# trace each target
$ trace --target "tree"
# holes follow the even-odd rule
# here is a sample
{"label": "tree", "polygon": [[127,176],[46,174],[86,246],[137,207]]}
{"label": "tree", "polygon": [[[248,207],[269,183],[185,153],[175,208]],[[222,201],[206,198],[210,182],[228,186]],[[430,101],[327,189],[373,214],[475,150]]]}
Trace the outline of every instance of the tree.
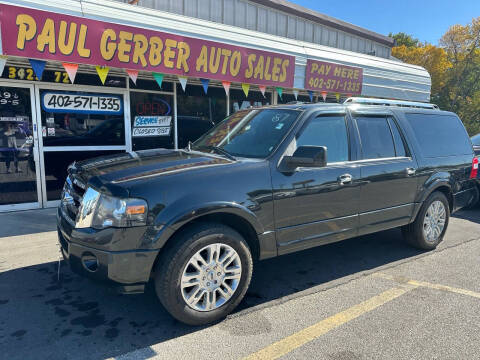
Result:
{"label": "tree", "polygon": [[407,63],[422,66],[429,72],[432,80],[432,86],[431,90],[432,98],[435,98],[442,90],[445,87],[447,70],[452,66],[444,49],[428,44],[415,47],[412,46],[408,47],[404,45],[395,47],[392,50],[392,55],[397,58]]}
{"label": "tree", "polygon": [[388,36],[393,38],[395,40],[396,46],[417,47],[420,43],[418,39],[413,37],[414,36],[401,32],[395,34],[391,33],[390,32]]}

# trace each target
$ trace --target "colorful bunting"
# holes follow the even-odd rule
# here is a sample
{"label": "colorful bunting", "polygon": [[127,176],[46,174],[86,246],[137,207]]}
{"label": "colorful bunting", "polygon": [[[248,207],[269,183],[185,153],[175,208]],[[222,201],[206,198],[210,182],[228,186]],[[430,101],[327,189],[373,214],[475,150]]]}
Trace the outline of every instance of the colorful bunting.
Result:
{"label": "colorful bunting", "polygon": [[222,84],[226,93],[227,97],[228,96],[231,83],[230,81],[222,81]]}
{"label": "colorful bunting", "polygon": [[299,91],[294,89],[293,92],[293,94],[296,101],[298,99]]}
{"label": "colorful bunting", "polygon": [[276,90],[279,95],[280,99],[282,99],[283,90],[284,89],[280,87],[276,87]]}
{"label": "colorful bunting", "polygon": [[314,95],[313,91],[310,91],[309,89],[308,93],[310,100],[310,102],[313,102],[313,95]]}
{"label": "colorful bunting", "polygon": [[324,102],[326,102],[327,94],[327,92],[326,91],[322,91],[321,94],[322,97]]}
{"label": "colorful bunting", "polygon": [[265,97],[266,86],[264,85],[259,85],[259,88],[263,96]]}
{"label": "colorful bunting", "polygon": [[250,84],[244,83],[242,83],[242,88],[246,98],[247,97],[248,97],[249,90],[250,86]]}
{"label": "colorful bunting", "polygon": [[207,79],[200,79],[205,93],[206,95],[208,91],[209,81],[211,80]]}
{"label": "colorful bunting", "polygon": [[0,76],[2,76],[4,69],[7,59],[7,57],[5,56],[0,56]]}
{"label": "colorful bunting", "polygon": [[67,63],[62,63],[63,66],[69,77],[71,83],[73,84],[75,79],[79,64]]}
{"label": "colorful bunting", "polygon": [[184,92],[185,92],[186,88],[187,81],[187,77],[183,76],[178,76],[178,79],[181,85]]}
{"label": "colorful bunting", "polygon": [[96,66],[96,70],[99,77],[103,85],[104,85],[109,71],[109,67],[105,66]]}
{"label": "colorful bunting", "polygon": [[156,81],[159,87],[161,88],[162,87],[163,77],[164,79],[164,74],[155,72],[153,72],[152,75]]}
{"label": "colorful bunting", "polygon": [[43,74],[44,68],[45,70],[46,61],[31,59],[29,59],[29,61],[34,72],[37,78],[41,80]]}
{"label": "colorful bunting", "polygon": [[135,85],[137,80],[139,71],[137,70],[126,69],[126,71],[129,76],[129,77]]}
{"label": "colorful bunting", "polygon": [[341,94],[337,93],[335,95],[337,102],[341,101],[340,100],[340,95]]}

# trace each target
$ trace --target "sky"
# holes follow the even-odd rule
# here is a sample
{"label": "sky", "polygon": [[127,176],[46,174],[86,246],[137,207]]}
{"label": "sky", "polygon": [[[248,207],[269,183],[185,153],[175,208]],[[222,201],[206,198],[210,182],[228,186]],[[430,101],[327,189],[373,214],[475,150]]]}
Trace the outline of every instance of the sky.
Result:
{"label": "sky", "polygon": [[339,1],[335,0],[289,0],[292,2],[319,12],[382,34],[386,35],[390,32],[394,33],[403,32],[410,34],[421,41],[425,41],[437,45],[439,40],[451,25],[458,24],[464,25],[471,22],[472,18],[480,16],[480,0],[349,0]]}

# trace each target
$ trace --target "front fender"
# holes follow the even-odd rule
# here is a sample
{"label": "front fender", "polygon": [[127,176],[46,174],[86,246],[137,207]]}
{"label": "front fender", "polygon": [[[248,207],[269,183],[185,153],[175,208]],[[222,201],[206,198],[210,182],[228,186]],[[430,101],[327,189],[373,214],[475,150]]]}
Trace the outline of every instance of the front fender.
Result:
{"label": "front fender", "polygon": [[155,248],[162,248],[170,237],[179,229],[184,225],[203,216],[218,213],[226,213],[238,216],[248,222],[254,229],[257,234],[264,234],[264,228],[253,212],[246,207],[234,202],[211,202],[181,210],[181,206],[169,206],[173,209],[178,209],[177,211],[168,214],[163,211],[157,216],[156,221],[155,228],[159,230],[152,242],[155,243]]}

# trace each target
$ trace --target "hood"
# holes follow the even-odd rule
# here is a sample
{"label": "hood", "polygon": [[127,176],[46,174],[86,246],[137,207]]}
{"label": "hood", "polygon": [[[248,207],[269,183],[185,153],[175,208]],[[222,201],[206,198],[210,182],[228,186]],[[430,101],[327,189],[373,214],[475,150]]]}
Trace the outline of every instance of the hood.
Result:
{"label": "hood", "polygon": [[232,163],[233,161],[215,155],[193,151],[158,149],[154,149],[100,157],[89,160],[73,163],[69,169],[69,173],[73,174],[85,183],[87,183],[101,190],[116,196],[128,196],[125,187],[128,182],[160,176],[164,176],[194,169],[205,167],[217,166]]}

